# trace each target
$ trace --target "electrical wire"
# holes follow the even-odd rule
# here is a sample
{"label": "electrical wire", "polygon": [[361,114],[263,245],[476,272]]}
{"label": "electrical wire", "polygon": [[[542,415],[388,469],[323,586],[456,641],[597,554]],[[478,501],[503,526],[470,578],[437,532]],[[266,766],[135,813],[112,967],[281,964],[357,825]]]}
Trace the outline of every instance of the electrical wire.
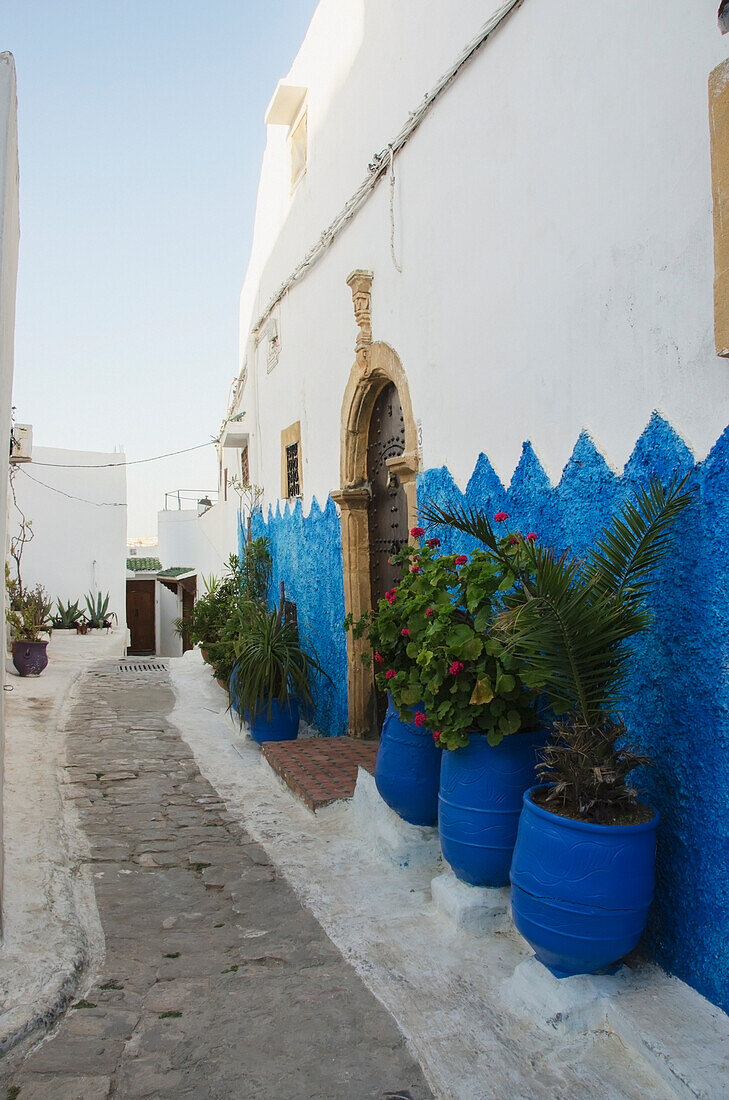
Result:
{"label": "electrical wire", "polygon": [[102,507],[126,507],[126,502],[102,502],[94,501],[79,497],[49,485],[39,480],[28,473],[22,465],[16,464],[15,467],[33,482],[51,491],[70,499],[82,502],[90,505]]}
{"label": "electrical wire", "polygon": [[97,464],[72,464],[41,462],[33,460],[33,465],[36,466],[71,469],[97,469],[115,467],[121,467],[157,461],[204,448],[216,444],[218,440],[211,440],[207,442],[191,447],[148,458],[135,460],[126,460],[122,462],[116,462]]}
{"label": "electrical wire", "polygon": [[355,192],[284,282],[279,287],[253,325],[251,331],[254,335],[264,325],[274,308],[295,284],[306,275],[322,257],[370,196],[389,168],[393,180],[393,158],[404,146],[419,126],[432,106],[471,58],[523,0],[506,0],[481,28],[476,37],[469,42],[452,65],[425,96],[417,108],[411,113],[399,132],[383,150],[375,154],[368,165],[368,174]]}

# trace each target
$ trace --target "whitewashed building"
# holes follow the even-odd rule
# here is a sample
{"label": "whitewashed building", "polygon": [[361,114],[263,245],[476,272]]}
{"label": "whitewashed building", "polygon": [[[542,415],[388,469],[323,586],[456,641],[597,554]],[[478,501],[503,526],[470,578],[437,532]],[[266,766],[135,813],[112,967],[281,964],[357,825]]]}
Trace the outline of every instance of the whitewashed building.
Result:
{"label": "whitewashed building", "polygon": [[659,898],[650,936],[657,957],[725,1008],[729,1005],[729,901],[725,872],[729,854],[728,591],[729,337],[729,44],[717,25],[717,0],[596,5],[574,0],[522,0],[504,4],[443,0],[425,6],[415,0],[321,0],[299,53],[271,97],[251,256],[241,299],[240,371],[221,434],[221,490],[236,476],[263,487],[263,514],[254,518],[254,532],[271,538],[275,588],[283,578],[300,625],[333,677],[319,692],[316,721],[324,734],[373,730],[371,674],[348,652],[341,619],[365,609],[383,592],[389,553],[406,535],[423,499],[459,500],[510,513],[516,526],[573,549],[588,545],[624,494],[647,478],[692,471],[701,501],[681,525],[680,552],[662,577],[655,627],[639,651],[623,708],[633,736],[657,762],[645,789],[666,819],[659,856]]}

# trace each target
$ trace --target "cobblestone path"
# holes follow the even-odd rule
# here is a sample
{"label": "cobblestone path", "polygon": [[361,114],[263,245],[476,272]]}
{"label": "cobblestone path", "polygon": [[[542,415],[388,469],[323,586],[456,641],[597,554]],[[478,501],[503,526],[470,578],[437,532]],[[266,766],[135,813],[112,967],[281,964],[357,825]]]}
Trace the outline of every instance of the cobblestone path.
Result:
{"label": "cobblestone path", "polygon": [[392,1018],[371,994],[258,846],[232,817],[198,769],[190,749],[166,719],[175,701],[165,671],[128,672],[117,662],[107,662],[86,673],[75,689],[69,725],[67,765],[71,791],[90,842],[95,891],[106,942],[106,960],[93,986],[3,1083],[8,1095],[24,1100],[97,1100],[108,1097],[198,1098],[352,1100],[391,1097],[427,1098],[431,1095]]}

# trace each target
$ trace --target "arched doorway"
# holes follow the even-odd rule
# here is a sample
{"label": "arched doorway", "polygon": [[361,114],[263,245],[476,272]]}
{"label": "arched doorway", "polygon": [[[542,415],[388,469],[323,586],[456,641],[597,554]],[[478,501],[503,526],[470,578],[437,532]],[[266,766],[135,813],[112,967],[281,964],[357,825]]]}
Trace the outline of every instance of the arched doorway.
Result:
{"label": "arched doorway", "polygon": [[[351,371],[342,406],[340,474],[341,489],[330,494],[341,510],[345,611],[356,619],[373,605],[373,549],[380,523],[370,512],[371,502],[377,512],[377,490],[371,487],[369,474],[376,466],[387,490],[387,481],[404,502],[404,523],[398,519],[397,539],[407,539],[409,530],[417,521],[416,477],[418,466],[417,435],[406,375],[394,350],[385,343],[373,342],[358,347],[356,361]],[[376,694],[372,671],[361,663],[362,643],[356,643],[348,633],[348,728],[351,736],[366,737],[378,733]],[[376,407],[385,429],[384,438],[388,445],[370,452],[371,430],[377,435]],[[379,517],[387,517],[387,495]],[[387,432],[387,424],[400,426],[397,432]],[[381,559],[383,551],[378,547],[374,558]],[[376,591],[383,579],[381,575],[374,582]],[[368,471],[370,453],[373,457]]]}

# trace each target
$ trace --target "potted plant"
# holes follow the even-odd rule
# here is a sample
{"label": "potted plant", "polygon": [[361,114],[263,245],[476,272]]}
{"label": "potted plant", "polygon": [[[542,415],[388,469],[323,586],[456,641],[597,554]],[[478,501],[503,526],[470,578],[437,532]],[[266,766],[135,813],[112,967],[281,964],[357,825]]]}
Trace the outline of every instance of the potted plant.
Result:
{"label": "potted plant", "polygon": [[[511,871],[513,920],[539,958],[557,977],[605,970],[638,944],[653,896],[657,812],[639,802],[636,789],[630,784],[630,771],[649,762],[625,743],[626,728],[615,709],[632,653],[626,643],[651,623],[645,601],[655,569],[672,549],[672,524],[693,499],[684,479],[666,489],[655,479],[626,503],[583,560],[533,542],[524,547],[528,566],[516,569],[516,585],[505,597],[505,610],[495,621],[511,652],[536,675],[556,714],[551,743],[545,748],[539,772],[542,783],[526,793]],[[476,510],[427,508],[428,521],[447,523],[481,540],[495,556],[502,552],[488,518]]]}
{"label": "potted plant", "polygon": [[245,630],[238,635],[234,644],[234,665],[229,684],[231,707],[239,713],[241,724],[245,715],[249,716],[251,735],[258,743],[274,740],[292,740],[297,737],[299,722],[299,705],[307,706],[313,702],[310,678],[312,673],[326,674],[313,653],[301,642],[296,625],[284,619],[283,584],[278,609],[271,609],[251,600]]}
{"label": "potted plant", "polygon": [[537,705],[539,699],[536,679],[525,677],[519,661],[508,649],[502,637],[491,631],[491,624],[501,605],[501,594],[513,586],[516,566],[524,561],[523,541],[504,537],[500,557],[480,550],[471,555],[439,555],[439,539],[431,538],[420,548],[409,548],[411,582],[424,599],[410,619],[409,653],[414,662],[400,687],[400,699],[406,703],[418,696],[422,702],[422,724],[431,730],[435,744],[443,750],[438,797],[438,824],[443,854],[458,878],[475,886],[506,886],[524,790],[534,783],[537,748],[548,738]]}
{"label": "potted plant", "polygon": [[104,595],[98,593],[94,596],[91,592],[85,596],[87,612],[85,617],[89,628],[110,630],[117,619],[116,613],[109,611],[110,596],[108,592]]}
{"label": "potted plant", "polygon": [[40,675],[47,666],[48,662],[47,650],[48,640],[40,637],[45,633],[49,634],[52,628],[51,613],[52,603],[42,585],[38,584],[33,589],[25,589],[21,592],[16,582],[10,581],[6,572],[9,602],[6,614],[13,635],[12,650],[13,664],[21,676]]}
{"label": "potted plant", "polygon": [[80,610],[78,600],[72,604],[69,600],[66,606],[60,598],[56,600],[57,613],[52,618],[52,623],[53,629],[74,630],[85,618],[84,613]]}

